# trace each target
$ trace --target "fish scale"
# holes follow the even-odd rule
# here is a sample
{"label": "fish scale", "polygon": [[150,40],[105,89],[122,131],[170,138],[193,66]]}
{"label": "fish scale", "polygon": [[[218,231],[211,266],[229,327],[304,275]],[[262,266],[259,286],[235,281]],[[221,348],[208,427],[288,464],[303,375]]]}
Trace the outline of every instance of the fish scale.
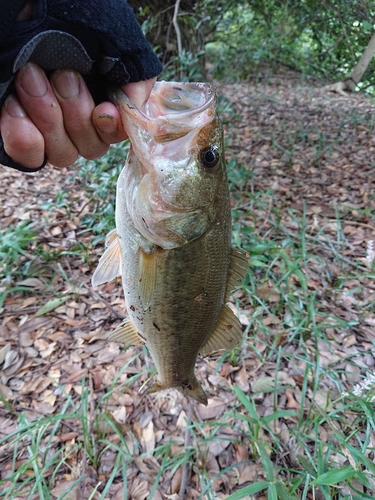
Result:
{"label": "fish scale", "polygon": [[[247,257],[242,251],[231,249],[231,220],[229,194],[221,128],[215,112],[216,96],[208,84],[178,84],[162,82],[156,85],[150,97],[149,112],[138,110],[122,92],[116,92],[113,99],[118,107],[132,144],[126,164],[118,179],[116,203],[116,229],[107,236],[107,248],[93,276],[93,285],[97,285],[121,275],[129,317],[110,334],[110,339],[130,344],[146,344],[157,369],[158,379],[148,390],[149,393],[173,387],[207,405],[207,397],[194,373],[197,356],[220,350],[233,348],[242,338],[241,324],[226,304],[230,291],[242,278],[247,270]],[[182,91],[181,106],[176,108],[177,94]],[[173,104],[168,107],[168,95]]]}

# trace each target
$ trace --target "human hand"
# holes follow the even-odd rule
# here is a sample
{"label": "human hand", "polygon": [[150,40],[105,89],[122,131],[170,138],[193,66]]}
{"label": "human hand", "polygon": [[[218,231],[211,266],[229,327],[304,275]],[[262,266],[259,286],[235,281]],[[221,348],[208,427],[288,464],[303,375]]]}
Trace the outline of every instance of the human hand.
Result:
{"label": "human hand", "polygon": [[[117,109],[111,102],[103,102],[96,106],[83,78],[77,71],[64,69],[55,71],[48,79],[43,70],[35,64],[29,63],[18,71],[15,81],[16,95],[8,96],[1,111],[0,128],[5,150],[14,161],[29,169],[39,168],[46,156],[49,162],[58,167],[70,166],[80,155],[88,159],[95,159],[105,154],[111,144],[125,140],[127,136]],[[143,107],[157,78],[148,80],[127,84],[121,88],[138,107]]]}

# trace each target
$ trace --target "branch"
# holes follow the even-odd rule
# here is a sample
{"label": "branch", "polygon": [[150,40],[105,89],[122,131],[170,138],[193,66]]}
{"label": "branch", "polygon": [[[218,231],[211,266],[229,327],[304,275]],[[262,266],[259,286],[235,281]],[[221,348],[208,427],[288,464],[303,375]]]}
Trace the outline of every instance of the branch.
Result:
{"label": "branch", "polygon": [[[177,19],[180,2],[182,0],[176,0],[173,18],[172,21],[174,27],[176,32],[177,41],[178,53],[179,58],[181,58],[182,52],[181,32],[180,31]],[[180,67],[180,77],[182,80],[182,70]]]}
{"label": "branch", "polygon": [[[187,459],[183,466],[181,482],[179,493],[179,500],[183,500],[187,497],[185,496],[186,490],[189,470],[189,463]],[[185,432],[185,440],[184,444],[185,452],[189,448],[190,444],[190,429],[189,425],[191,425],[192,421],[193,402],[189,400],[188,407],[187,424]]]}

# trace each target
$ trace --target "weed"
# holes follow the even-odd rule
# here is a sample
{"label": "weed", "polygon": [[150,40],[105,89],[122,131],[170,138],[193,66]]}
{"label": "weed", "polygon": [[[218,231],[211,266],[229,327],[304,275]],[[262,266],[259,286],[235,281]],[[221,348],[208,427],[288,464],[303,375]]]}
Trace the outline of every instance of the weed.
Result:
{"label": "weed", "polygon": [[77,163],[79,167],[78,175],[68,178],[67,182],[73,181],[82,186],[88,196],[91,207],[90,213],[82,217],[81,222],[83,229],[81,233],[89,231],[93,233],[94,237],[92,243],[95,245],[103,241],[105,237],[114,227],[114,219],[116,184],[119,175],[124,165],[129,149],[129,142],[112,145],[108,153],[97,161],[88,161],[80,158]]}
{"label": "weed", "polygon": [[9,292],[10,293],[27,289],[21,286],[11,286],[15,276],[26,276],[29,262],[27,252],[36,236],[35,223],[28,221],[24,221],[16,226],[10,226],[5,231],[0,233],[0,310]]}

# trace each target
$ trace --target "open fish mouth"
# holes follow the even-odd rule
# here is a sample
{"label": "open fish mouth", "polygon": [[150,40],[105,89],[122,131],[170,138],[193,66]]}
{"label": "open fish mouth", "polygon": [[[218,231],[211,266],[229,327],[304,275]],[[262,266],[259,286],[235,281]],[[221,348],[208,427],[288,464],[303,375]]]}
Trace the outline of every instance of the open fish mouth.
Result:
{"label": "open fish mouth", "polygon": [[212,87],[204,83],[195,82],[177,83],[161,81],[156,83],[144,110],[137,108],[131,100],[119,89],[111,91],[110,98],[120,110],[123,122],[138,156],[140,144],[136,138],[144,140],[148,138],[148,143],[150,139],[158,143],[164,143],[186,135],[191,131],[202,127],[214,113],[214,109],[207,112],[208,108],[213,107],[216,100],[216,94]]}
{"label": "open fish mouth", "polygon": [[211,132],[216,129],[215,114],[216,93],[211,86],[203,83],[181,83],[161,82],[156,83],[143,110],[137,108],[121,90],[115,90],[111,97],[120,111],[124,126],[132,143],[124,176],[123,190],[129,215],[138,231],[149,241],[165,249],[172,249],[192,241],[205,233],[215,218],[215,211],[212,178],[208,179],[200,160],[200,151],[211,145],[216,152],[220,149],[219,144],[201,144],[205,133],[217,141],[217,136]]}

